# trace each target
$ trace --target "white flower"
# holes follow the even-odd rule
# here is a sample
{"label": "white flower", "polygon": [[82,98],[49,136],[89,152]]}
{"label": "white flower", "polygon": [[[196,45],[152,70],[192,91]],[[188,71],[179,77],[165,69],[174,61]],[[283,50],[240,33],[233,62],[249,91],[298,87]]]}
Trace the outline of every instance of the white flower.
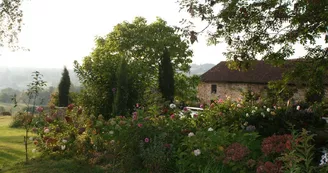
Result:
{"label": "white flower", "polygon": [[197,149],[193,151],[195,156],[197,156],[201,154],[201,151],[198,149]]}
{"label": "white flower", "polygon": [[44,133],[49,133],[50,131],[47,127],[45,130],[44,128]]}
{"label": "white flower", "polygon": [[173,109],[177,108],[176,107],[176,105],[172,103],[171,105],[170,103],[170,108]]}
{"label": "white flower", "polygon": [[209,127],[211,128],[208,128],[208,131],[213,131],[213,128]]}
{"label": "white flower", "polygon": [[264,119],[265,115],[262,111],[261,114],[263,117]]}
{"label": "white flower", "polygon": [[270,112],[270,108],[267,108],[267,112]]}
{"label": "white flower", "polygon": [[257,108],[259,107],[255,107],[255,110],[259,109]]}
{"label": "white flower", "polygon": [[252,110],[252,114],[253,114],[257,111],[254,110]]}
{"label": "white flower", "polygon": [[33,141],[35,139],[32,137],[30,137],[29,140]]}
{"label": "white flower", "polygon": [[266,107],[267,106],[263,106],[264,110]]}
{"label": "white flower", "polygon": [[61,150],[65,150],[66,146],[65,145],[61,145]]}
{"label": "white flower", "polygon": [[239,104],[237,104],[237,107],[240,108],[242,106]]}
{"label": "white flower", "polygon": [[65,139],[62,140],[63,143],[67,143],[67,140]]}
{"label": "white flower", "polygon": [[36,149],[32,149],[32,153],[36,153]]}
{"label": "white flower", "polygon": [[115,143],[115,140],[111,140],[110,143],[113,144]]}
{"label": "white flower", "polygon": [[247,126],[248,124],[248,122],[246,122],[242,125]]}
{"label": "white flower", "polygon": [[298,105],[296,108],[296,110],[300,110],[302,108]]}
{"label": "white flower", "polygon": [[250,114],[246,113],[246,117],[249,117],[249,115]]}
{"label": "white flower", "polygon": [[114,134],[114,131],[109,131],[109,134],[112,135]]}
{"label": "white flower", "polygon": [[325,151],[322,152],[325,153],[321,156],[320,165],[319,163],[320,166],[325,165],[328,163],[328,153]]}
{"label": "white flower", "polygon": [[188,137],[191,137],[196,135],[192,132],[191,131],[188,135]]}

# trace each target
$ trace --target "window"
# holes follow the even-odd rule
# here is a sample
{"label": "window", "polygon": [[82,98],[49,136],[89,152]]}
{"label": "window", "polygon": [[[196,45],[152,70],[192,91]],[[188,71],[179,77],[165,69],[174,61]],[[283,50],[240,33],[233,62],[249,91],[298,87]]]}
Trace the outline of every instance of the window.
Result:
{"label": "window", "polygon": [[213,84],[211,86],[211,92],[212,94],[216,94],[217,92],[217,85]]}

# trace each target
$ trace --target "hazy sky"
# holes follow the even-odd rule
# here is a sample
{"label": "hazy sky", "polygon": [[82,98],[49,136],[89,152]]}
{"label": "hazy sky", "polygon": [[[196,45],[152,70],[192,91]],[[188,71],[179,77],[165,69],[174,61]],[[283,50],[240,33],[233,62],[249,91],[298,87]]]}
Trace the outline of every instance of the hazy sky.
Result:
{"label": "hazy sky", "polygon": [[[13,53],[2,49],[0,53],[1,66],[11,66],[46,67],[57,67],[61,68],[65,65],[72,69],[74,60],[80,61],[92,51],[95,36],[104,36],[112,30],[113,26],[125,20],[131,21],[137,16],[141,16],[146,18],[150,22],[154,21],[157,15],[167,21],[169,25],[179,25],[179,21],[188,14],[179,13],[179,6],[175,0],[24,0],[23,8],[24,14],[24,23],[23,30],[19,37],[20,45],[31,50],[28,52],[17,52]],[[194,51],[193,63],[199,64],[210,63],[217,63],[225,59],[222,53],[226,48],[225,44],[221,44],[217,46],[207,46],[205,38],[201,37],[198,42],[191,47]],[[199,29],[204,28],[204,24],[198,23]]]}
{"label": "hazy sky", "polygon": [[[186,14],[179,13],[179,6],[175,0],[29,0],[25,0],[23,5],[24,17],[24,23],[23,30],[20,35],[19,45],[29,48],[30,52],[17,52],[13,53],[6,50],[1,50],[1,66],[8,66],[51,67],[62,67],[65,65],[72,69],[74,59],[80,61],[92,51],[95,36],[103,36],[110,32],[115,25],[125,20],[131,21],[137,16],[141,16],[146,18],[150,22],[154,21],[157,15],[167,21],[169,25],[179,25],[179,22]],[[217,63],[224,59],[221,53],[225,50],[225,45],[217,46],[207,46],[205,38],[201,38],[198,42],[191,47],[194,51],[193,63],[201,64],[206,63]],[[198,26],[202,27],[202,23]]]}

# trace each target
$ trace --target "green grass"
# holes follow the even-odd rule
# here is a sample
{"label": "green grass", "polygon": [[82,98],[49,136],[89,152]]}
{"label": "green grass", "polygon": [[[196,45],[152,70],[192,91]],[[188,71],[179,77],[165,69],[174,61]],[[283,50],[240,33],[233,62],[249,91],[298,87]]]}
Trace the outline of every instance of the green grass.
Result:
{"label": "green grass", "polygon": [[[9,124],[11,123],[12,119],[12,117],[8,116],[0,116],[0,169],[10,166],[18,162],[20,162],[24,161],[25,157],[24,142],[23,144],[25,131],[24,129],[17,129],[9,128]],[[33,146],[31,141],[30,141],[28,146],[29,148],[28,152],[30,157],[35,157],[35,154],[32,154],[31,149],[32,151]]]}
{"label": "green grass", "polygon": [[64,159],[56,160],[48,158],[46,159],[37,159],[33,160],[26,164],[25,163],[21,163],[17,164],[13,167],[4,170],[3,173],[76,173],[80,172],[87,173],[100,173],[104,172],[102,168],[98,167],[91,167],[90,165],[86,164],[82,161],[79,161],[71,159]]}

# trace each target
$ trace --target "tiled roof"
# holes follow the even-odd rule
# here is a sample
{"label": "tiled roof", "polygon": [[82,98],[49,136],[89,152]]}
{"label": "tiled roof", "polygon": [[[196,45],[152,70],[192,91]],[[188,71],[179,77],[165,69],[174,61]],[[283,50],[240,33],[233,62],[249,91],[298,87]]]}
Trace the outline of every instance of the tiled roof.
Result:
{"label": "tiled roof", "polygon": [[270,81],[278,80],[282,78],[282,73],[284,72],[284,68],[280,67],[275,67],[262,61],[256,61],[252,67],[249,70],[245,71],[232,70],[227,67],[227,62],[225,61],[221,61],[221,62],[203,74],[201,77],[202,82],[217,82],[238,83],[252,83],[265,84],[269,82]]}

